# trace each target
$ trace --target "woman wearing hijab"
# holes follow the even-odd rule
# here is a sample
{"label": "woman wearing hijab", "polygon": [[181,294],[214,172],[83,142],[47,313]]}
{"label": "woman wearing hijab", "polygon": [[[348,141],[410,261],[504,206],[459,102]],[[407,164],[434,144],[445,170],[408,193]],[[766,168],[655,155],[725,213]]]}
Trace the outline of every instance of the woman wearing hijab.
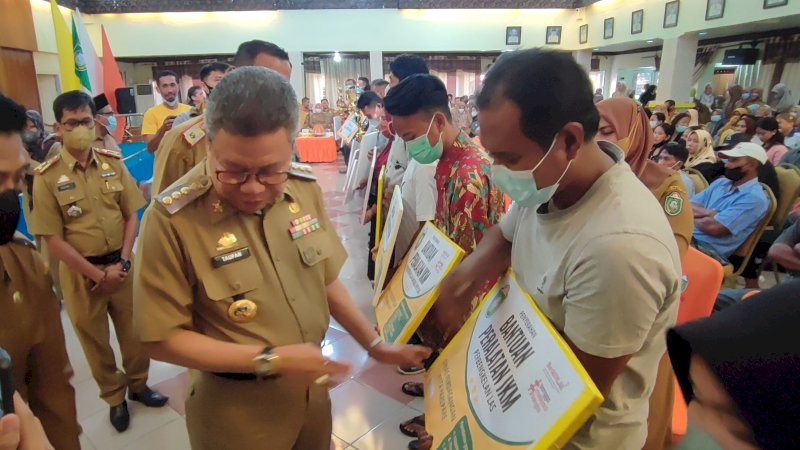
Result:
{"label": "woman wearing hijab", "polygon": [[800,342],[797,325],[800,320],[800,281],[792,281],[761,292],[707,318],[675,327],[667,332],[667,348],[678,383],[688,406],[689,421],[703,432],[711,436],[722,449],[800,449],[800,385],[797,381],[800,374]]}
{"label": "woman wearing hijab", "polygon": [[[686,189],[678,172],[662,166],[648,159],[653,139],[653,134],[649,126],[649,119],[641,106],[630,99],[610,99],[596,104],[600,115],[598,138],[616,143],[625,152],[625,159],[633,171],[642,182],[654,195],[663,207],[678,245],[681,257],[685,255],[692,237],[693,227],[693,216]],[[648,419],[648,436],[644,449],[664,448],[664,443],[669,441],[674,392],[673,376],[666,353],[660,363],[655,386],[650,398],[650,415]]]}
{"label": "woman wearing hijab", "polygon": [[741,86],[736,83],[728,88],[728,97],[729,97],[724,109],[725,113],[725,117],[729,118],[733,116],[733,112],[737,107],[737,103],[739,103],[742,98],[743,90]]}
{"label": "woman wearing hijab", "polygon": [[743,94],[743,98],[745,101],[742,106],[747,109],[750,115],[755,115],[759,107],[764,104],[763,97],[763,89],[759,88],[750,88],[747,98]]}
{"label": "woman wearing hijab", "polygon": [[34,110],[28,110],[26,113],[27,120],[25,129],[23,130],[22,137],[23,143],[31,158],[37,162],[44,162],[46,154],[42,147],[45,136],[43,119],[40,113]]}
{"label": "woman wearing hijab", "polygon": [[698,97],[699,103],[705,105],[709,110],[713,109],[715,98],[713,92],[713,88],[711,83],[707,83],[704,88],[703,93]]}
{"label": "woman wearing hijab", "polygon": [[612,98],[628,98],[629,96],[627,87],[624,82],[620,81],[618,81],[616,87],[617,85],[617,87],[616,91],[612,94]]}
{"label": "woman wearing hijab", "polygon": [[603,95],[602,90],[601,88],[597,88],[595,92],[593,98],[593,100],[595,104],[603,100],[604,99]]}
{"label": "woman wearing hijab", "polygon": [[774,94],[774,101],[773,108],[776,114],[786,113],[790,112],[796,107],[795,100],[789,88],[784,83],[778,83],[773,88],[771,92]]}
{"label": "woman wearing hijab", "polygon": [[689,152],[689,158],[686,164],[686,168],[692,168],[699,171],[708,180],[714,179],[717,171],[715,163],[717,163],[717,158],[714,152],[713,145],[713,140],[710,134],[704,130],[693,130],[688,135],[686,141],[686,147]]}
{"label": "woman wearing hijab", "polygon": [[656,99],[656,93],[657,85],[649,85],[647,89],[639,96],[639,101],[643,106],[647,106],[648,103]]}

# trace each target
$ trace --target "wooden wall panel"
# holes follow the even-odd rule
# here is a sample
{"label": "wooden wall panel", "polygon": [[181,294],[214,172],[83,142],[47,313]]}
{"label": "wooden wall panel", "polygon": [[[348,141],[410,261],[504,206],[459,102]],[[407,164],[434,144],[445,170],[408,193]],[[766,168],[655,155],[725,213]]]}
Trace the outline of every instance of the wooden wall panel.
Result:
{"label": "wooden wall panel", "polygon": [[38,50],[37,46],[30,0],[0,0],[0,43],[1,47],[25,50],[33,52]]}
{"label": "wooden wall panel", "polygon": [[29,51],[6,48],[0,48],[0,90],[5,95],[13,99],[24,106],[28,109],[34,109],[41,112],[41,105],[39,95],[36,73],[33,58],[33,53]]}

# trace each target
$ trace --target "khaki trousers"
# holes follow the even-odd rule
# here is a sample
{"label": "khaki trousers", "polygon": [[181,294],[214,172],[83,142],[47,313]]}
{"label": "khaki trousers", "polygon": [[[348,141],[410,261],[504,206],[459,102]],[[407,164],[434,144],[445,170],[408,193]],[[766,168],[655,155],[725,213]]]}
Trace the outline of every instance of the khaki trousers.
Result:
{"label": "khaki trousers", "polygon": [[[118,291],[110,295],[91,292],[88,281],[83,275],[72,271],[62,262],[60,268],[60,278],[66,309],[85,354],[94,378],[99,385],[102,399],[112,406],[120,404],[125,398],[126,387],[133,392],[139,392],[146,387],[149,368],[149,359],[145,354],[133,326],[133,307],[132,303],[133,271],[131,271]],[[124,373],[117,368],[114,352],[110,344],[109,315],[113,323],[122,354]]]}
{"label": "khaki trousers", "polygon": [[59,303],[50,291],[46,298],[32,299],[23,297],[21,303],[16,306],[10,296],[0,296],[0,344],[9,354],[12,360],[15,385],[20,394],[29,404],[34,414],[39,418],[52,445],[59,450],[80,450],[79,435],[81,431],[77,419],[74,390],[70,382],[73,372],[68,358],[60,315]]}
{"label": "khaki trousers", "polygon": [[308,386],[295,382],[284,376],[277,379],[244,381],[226,379],[210,373],[192,371],[192,380],[186,404],[186,422],[192,450],[329,450],[332,430],[331,405],[327,387],[314,385]]}
{"label": "khaki trousers", "polygon": [[668,354],[666,352],[660,360],[654,389],[649,400],[649,413],[647,422],[648,428],[648,436],[643,450],[663,450],[671,447],[672,435],[672,417],[674,398],[675,377]]}

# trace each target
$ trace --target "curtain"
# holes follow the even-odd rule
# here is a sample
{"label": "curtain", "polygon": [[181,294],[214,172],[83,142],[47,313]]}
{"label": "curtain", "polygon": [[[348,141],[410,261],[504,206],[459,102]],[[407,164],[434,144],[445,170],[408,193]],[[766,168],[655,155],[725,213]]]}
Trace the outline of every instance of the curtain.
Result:
{"label": "curtain", "polygon": [[329,101],[331,108],[336,108],[336,102],[338,98],[338,88],[343,88],[345,81],[349,78],[356,79],[361,76],[369,77],[370,70],[368,57],[342,55],[340,62],[335,62],[332,56],[328,56],[320,57],[320,66],[322,75],[324,78],[324,85],[323,94]]}
{"label": "curtain", "polygon": [[698,84],[697,83],[704,72],[707,66],[717,55],[719,46],[714,45],[712,46],[708,46],[701,48],[698,52],[692,78],[692,85]]}
{"label": "curtain", "polygon": [[794,62],[785,64],[781,79],[781,82],[788,86],[796,100],[800,100],[800,62]]}

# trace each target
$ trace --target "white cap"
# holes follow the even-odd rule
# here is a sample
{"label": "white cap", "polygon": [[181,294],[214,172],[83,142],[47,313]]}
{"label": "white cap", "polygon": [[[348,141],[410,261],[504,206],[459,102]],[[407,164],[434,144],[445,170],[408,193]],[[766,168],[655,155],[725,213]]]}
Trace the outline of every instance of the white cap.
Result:
{"label": "white cap", "polygon": [[753,143],[746,142],[744,143],[739,143],[732,149],[719,152],[720,155],[733,158],[738,157],[749,157],[758,161],[762,164],[766,163],[768,159],[766,152],[761,146]]}

